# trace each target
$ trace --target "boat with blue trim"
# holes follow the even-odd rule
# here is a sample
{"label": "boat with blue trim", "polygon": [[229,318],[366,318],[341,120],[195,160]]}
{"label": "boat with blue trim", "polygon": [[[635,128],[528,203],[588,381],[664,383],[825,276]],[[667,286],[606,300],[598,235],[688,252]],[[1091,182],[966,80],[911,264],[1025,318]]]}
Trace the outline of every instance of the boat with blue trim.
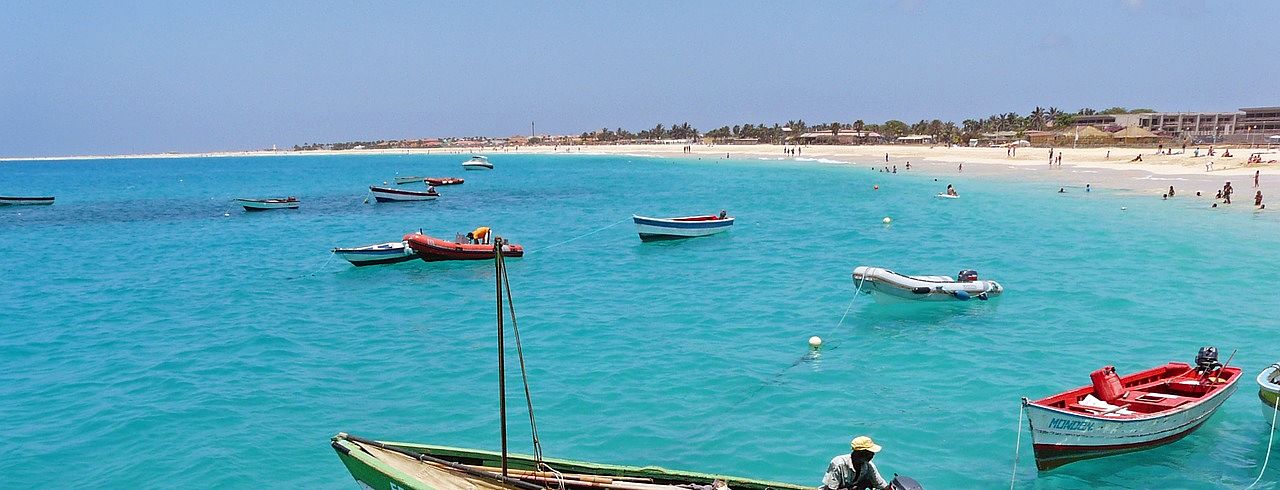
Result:
{"label": "boat with blue trim", "polygon": [[243,198],[238,198],[234,200],[247,211],[261,211],[277,209],[299,209],[300,201],[295,197],[290,196],[286,198],[269,198],[265,199]]}
{"label": "boat with blue trim", "polygon": [[416,253],[403,241],[382,243],[351,248],[333,248],[333,252],[357,267],[362,266],[397,263],[417,259]]}
{"label": "boat with blue trim", "polygon": [[722,211],[720,215],[708,215],[662,218],[633,215],[633,220],[636,226],[640,239],[646,241],[698,237],[711,235],[727,231],[733,226],[735,219]]}

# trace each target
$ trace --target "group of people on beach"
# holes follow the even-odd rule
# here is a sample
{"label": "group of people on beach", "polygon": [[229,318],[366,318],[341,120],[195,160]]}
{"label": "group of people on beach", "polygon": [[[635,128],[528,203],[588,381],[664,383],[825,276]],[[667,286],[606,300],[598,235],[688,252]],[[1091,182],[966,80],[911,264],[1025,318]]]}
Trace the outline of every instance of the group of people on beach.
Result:
{"label": "group of people on beach", "polygon": [[801,147],[798,146],[793,148],[784,148],[784,154],[793,155],[799,155],[802,151]]}

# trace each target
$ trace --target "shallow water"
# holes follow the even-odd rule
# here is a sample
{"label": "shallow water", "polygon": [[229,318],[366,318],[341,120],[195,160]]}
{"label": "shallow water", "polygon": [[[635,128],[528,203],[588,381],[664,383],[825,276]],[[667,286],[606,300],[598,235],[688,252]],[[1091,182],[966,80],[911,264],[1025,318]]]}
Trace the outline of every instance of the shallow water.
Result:
{"label": "shallow water", "polygon": [[[498,447],[492,266],[488,263],[410,263],[357,269],[329,255],[328,248],[393,240],[418,228],[444,238],[484,224],[534,252],[509,264],[542,438],[548,456],[627,464],[651,464],[817,485],[828,461],[856,434],[869,434],[886,448],[876,461],[883,470],[914,476],[928,488],[1001,488],[1011,479],[1020,396],[1040,397],[1088,382],[1088,372],[1108,363],[1127,373],[1171,360],[1190,361],[1200,345],[1215,345],[1247,371],[1239,391],[1200,431],[1170,446],[1036,473],[1025,429],[1017,475],[1020,488],[1144,487],[1193,488],[1247,485],[1258,472],[1269,435],[1251,377],[1280,356],[1265,345],[1275,331],[1280,297],[1271,286],[1280,256],[1280,220],[1275,215],[1208,210],[1203,201],[1154,199],[1107,191],[1056,193],[1057,185],[875,172],[863,165],[495,154],[493,172],[461,172],[459,156],[341,156],[0,163],[0,193],[57,194],[55,206],[0,208],[0,270],[10,288],[0,301],[0,425],[8,436],[0,466],[0,486],[354,488],[326,440],[335,433],[491,449]],[[854,295],[849,271],[862,263],[910,273],[949,274],[968,267],[1006,285],[1004,298],[980,305],[884,306]],[[740,219],[728,234],[685,241],[640,243],[627,219],[632,214],[666,215],[716,212],[723,207]],[[465,177],[431,203],[365,204],[365,187],[398,174]],[[231,198],[297,195],[302,209],[248,214],[230,205]],[[518,389],[511,387],[513,449],[528,452],[528,437]],[[811,334],[826,339],[820,356],[806,356]],[[957,184],[961,200],[935,199],[947,183]],[[1271,471],[1259,488],[1274,488],[1280,473]]]}

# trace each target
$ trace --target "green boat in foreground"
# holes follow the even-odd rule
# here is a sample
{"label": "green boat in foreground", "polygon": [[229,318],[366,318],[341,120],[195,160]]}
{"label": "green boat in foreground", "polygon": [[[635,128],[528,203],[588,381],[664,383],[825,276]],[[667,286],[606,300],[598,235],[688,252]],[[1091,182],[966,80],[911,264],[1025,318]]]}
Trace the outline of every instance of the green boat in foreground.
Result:
{"label": "green boat in foreground", "polygon": [[[614,465],[544,458],[540,472],[534,455],[507,454],[509,476],[503,481],[500,468],[502,456],[499,452],[410,443],[373,441],[342,433],[332,437],[332,444],[343,463],[358,482],[378,490],[439,490],[469,488],[500,488],[530,490],[525,484],[537,489],[558,488],[562,480],[566,488],[612,488],[628,490],[656,490],[679,485],[696,485],[710,488],[717,480],[725,482],[729,488],[745,490],[813,490],[813,486],[807,486],[729,476],[670,470],[652,466],[640,467]],[[482,476],[465,470],[489,474]]]}
{"label": "green boat in foreground", "polygon": [[[340,433],[331,438],[331,445],[351,474],[362,487],[378,490],[578,490],[590,488],[613,490],[813,490],[813,487],[729,476],[670,470],[654,466],[635,467],[543,458],[520,343],[514,308],[510,308],[511,328],[517,349],[532,433],[534,456],[508,453],[506,403],[503,299],[512,302],[502,249],[505,241],[498,237],[494,242],[496,280],[499,405],[502,450],[498,452],[411,443],[377,441]],[[891,483],[892,490],[922,490],[918,483],[909,478],[895,477]]]}

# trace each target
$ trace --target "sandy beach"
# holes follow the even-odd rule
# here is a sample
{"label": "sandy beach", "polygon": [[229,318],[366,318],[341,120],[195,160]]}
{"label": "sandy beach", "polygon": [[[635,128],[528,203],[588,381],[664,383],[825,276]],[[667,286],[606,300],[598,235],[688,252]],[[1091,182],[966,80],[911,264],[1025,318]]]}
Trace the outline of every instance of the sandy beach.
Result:
{"label": "sandy beach", "polygon": [[[1216,156],[1207,156],[1208,147],[1188,147],[1184,153],[1176,147],[1171,154],[1157,154],[1156,148],[1125,148],[1117,147],[1053,149],[1055,155],[1062,154],[1061,165],[1049,165],[1049,148],[1021,147],[1011,156],[1005,147],[992,148],[898,145],[836,145],[788,146],[759,144],[755,145],[691,145],[687,153],[683,144],[649,144],[639,145],[538,146],[465,148],[286,151],[225,151],[221,152],[19,158],[0,159],[0,162],[155,158],[305,156],[325,155],[456,154],[592,154],[694,159],[708,161],[731,159],[754,159],[782,161],[843,163],[906,172],[909,163],[912,171],[942,176],[950,174],[1007,180],[1045,183],[1049,187],[1083,188],[1087,186],[1146,194],[1158,199],[1172,184],[1177,192],[1175,199],[1194,195],[1199,190],[1208,206],[1216,191],[1229,181],[1236,190],[1232,208],[1253,210],[1254,172],[1260,172],[1260,189],[1264,195],[1264,205],[1280,195],[1280,148],[1230,148],[1231,157],[1223,157],[1225,148],[1215,148]],[[1248,164],[1248,158],[1260,152],[1263,163]],[[799,148],[798,155],[786,154],[786,148]],[[1140,154],[1142,162],[1131,161]]]}

